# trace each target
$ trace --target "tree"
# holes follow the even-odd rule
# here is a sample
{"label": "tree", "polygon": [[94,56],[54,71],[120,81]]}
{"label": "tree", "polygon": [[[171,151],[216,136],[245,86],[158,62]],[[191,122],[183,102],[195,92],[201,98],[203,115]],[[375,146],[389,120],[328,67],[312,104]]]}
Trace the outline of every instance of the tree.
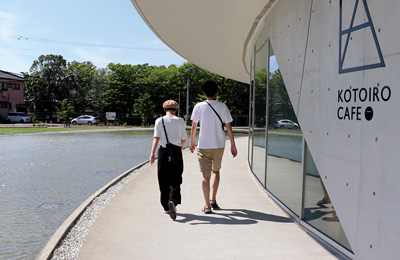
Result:
{"label": "tree", "polygon": [[25,100],[29,108],[34,110],[43,112],[46,111],[51,118],[52,114],[55,110],[56,104],[70,95],[65,83],[65,78],[66,60],[60,55],[51,55],[41,55],[38,59],[34,61],[30,69],[30,74],[25,85]]}
{"label": "tree", "polygon": [[137,98],[133,108],[133,115],[140,116],[142,119],[142,126],[147,127],[148,123],[147,118],[153,116],[154,112],[155,106],[151,98],[150,94],[146,93],[141,93],[143,94],[140,94],[139,98]]}
{"label": "tree", "polygon": [[[158,67],[154,66],[149,67],[148,73],[146,79],[145,85],[143,85],[142,91],[150,94],[152,100],[155,107],[154,114],[163,114],[164,112],[162,105],[164,101],[172,99],[179,102],[180,93],[181,94],[185,93],[185,87],[180,80],[179,71],[177,67],[173,65],[169,67],[161,66]],[[180,104],[180,108],[185,107]]]}
{"label": "tree", "polygon": [[91,104],[92,100],[90,98],[90,94],[93,87],[94,89],[94,85],[97,74],[96,67],[93,63],[89,62],[80,62],[74,61],[70,63],[69,62],[66,71],[66,83],[68,87],[70,94],[70,100],[75,108],[81,111],[88,109]]}
{"label": "tree", "polygon": [[283,80],[282,75],[279,69],[270,75],[269,92],[269,124],[279,119],[285,118],[290,119],[296,121],[296,117],[289,97]]}
{"label": "tree", "polygon": [[254,93],[255,98],[254,101],[254,124],[258,127],[265,127],[267,123],[266,120],[265,114],[266,110],[266,102],[267,94],[266,89],[268,77],[268,72],[264,69],[255,72]]}
{"label": "tree", "polygon": [[133,105],[135,101],[143,91],[144,90],[140,87],[146,82],[146,78],[148,73],[148,64],[138,65],[125,65],[109,63],[108,68],[108,85],[104,92],[105,107],[107,110],[114,111],[121,113],[132,114]]}
{"label": "tree", "polygon": [[[164,113],[162,103],[166,100],[173,99],[181,103],[179,114],[190,114],[191,109],[198,101],[198,97],[202,96],[202,85],[208,80],[215,80],[220,88],[218,98],[230,108],[232,115],[248,115],[249,85],[219,76],[188,62],[180,66],[173,65],[167,66],[151,66],[147,64],[137,65],[108,64],[107,68],[97,69],[90,61],[82,62],[73,61],[68,63],[59,55],[41,55],[33,64],[29,73],[24,74],[27,78],[25,99],[31,113],[46,112],[51,115],[55,110],[56,106],[66,99],[77,111],[92,110],[97,114],[113,111],[120,115],[126,115],[126,121],[130,115],[139,115],[143,117],[142,112],[133,109],[146,110],[146,118]],[[187,89],[187,81],[190,86],[189,111],[186,111]],[[146,108],[140,104],[152,101]],[[152,107],[152,112],[148,111],[148,107]]]}
{"label": "tree", "polygon": [[75,113],[74,107],[65,99],[61,102],[60,107],[57,107],[57,115],[63,117],[64,121],[64,127],[70,127],[70,125],[72,117]]}
{"label": "tree", "polygon": [[100,68],[102,69],[97,69],[95,73],[96,73],[93,83],[87,94],[88,100],[90,100],[90,104],[89,105],[91,109],[97,113],[104,112],[106,111],[105,107],[104,96],[104,92],[108,87],[108,78],[107,69],[105,68]]}

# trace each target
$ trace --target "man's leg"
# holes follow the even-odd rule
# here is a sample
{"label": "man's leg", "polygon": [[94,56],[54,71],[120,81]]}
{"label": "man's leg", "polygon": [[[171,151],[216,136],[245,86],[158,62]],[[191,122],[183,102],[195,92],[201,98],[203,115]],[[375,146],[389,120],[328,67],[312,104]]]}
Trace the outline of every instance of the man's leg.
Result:
{"label": "man's leg", "polygon": [[211,183],[211,195],[210,200],[216,201],[216,198],[219,185],[220,181],[220,172],[218,171],[214,171],[212,172]]}
{"label": "man's leg", "polygon": [[210,186],[211,172],[203,172],[203,176],[202,185],[203,193],[205,201],[205,206],[206,208],[210,208],[211,207],[210,202]]}
{"label": "man's leg", "polygon": [[210,203],[213,209],[219,209],[219,207],[216,200],[217,200],[217,194],[220,182],[220,171],[222,159],[224,151],[224,148],[220,148],[218,149],[214,149],[213,152],[213,164],[212,169],[213,169],[212,173],[211,184],[211,195],[210,200],[211,198],[211,203]]}

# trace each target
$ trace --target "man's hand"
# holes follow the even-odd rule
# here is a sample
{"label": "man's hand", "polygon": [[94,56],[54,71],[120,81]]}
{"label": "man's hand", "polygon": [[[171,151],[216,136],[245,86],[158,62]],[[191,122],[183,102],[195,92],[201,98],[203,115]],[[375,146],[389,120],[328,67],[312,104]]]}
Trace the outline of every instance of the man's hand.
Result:
{"label": "man's hand", "polygon": [[196,144],[192,142],[190,145],[190,149],[191,153],[194,153],[196,145]]}
{"label": "man's hand", "polygon": [[197,124],[199,123],[193,122],[192,121],[191,133],[190,148],[189,146],[191,153],[194,153],[196,145],[195,141],[195,137],[197,128]]}
{"label": "man's hand", "polygon": [[231,153],[233,156],[234,159],[237,155],[237,148],[234,146],[232,146],[231,149]]}

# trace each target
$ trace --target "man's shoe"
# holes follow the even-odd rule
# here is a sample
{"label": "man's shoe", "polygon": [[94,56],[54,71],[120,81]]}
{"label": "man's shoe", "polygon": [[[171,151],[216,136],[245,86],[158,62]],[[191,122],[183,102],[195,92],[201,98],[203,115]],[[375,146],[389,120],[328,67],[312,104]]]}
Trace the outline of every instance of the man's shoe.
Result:
{"label": "man's shoe", "polygon": [[171,218],[171,219],[175,220],[177,215],[176,212],[176,207],[172,201],[169,201],[168,205],[169,209],[169,214]]}
{"label": "man's shoe", "polygon": [[220,209],[219,205],[217,204],[216,200],[210,200],[210,204],[212,208],[212,209],[216,210]]}

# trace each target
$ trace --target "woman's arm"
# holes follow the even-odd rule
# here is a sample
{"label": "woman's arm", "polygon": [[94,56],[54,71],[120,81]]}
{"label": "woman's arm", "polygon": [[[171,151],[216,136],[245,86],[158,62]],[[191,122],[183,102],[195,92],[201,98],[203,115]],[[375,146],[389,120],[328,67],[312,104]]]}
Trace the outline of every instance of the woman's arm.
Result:
{"label": "woman's arm", "polygon": [[160,137],[154,137],[153,140],[152,146],[150,159],[150,163],[153,164],[155,160],[155,151],[157,147]]}

